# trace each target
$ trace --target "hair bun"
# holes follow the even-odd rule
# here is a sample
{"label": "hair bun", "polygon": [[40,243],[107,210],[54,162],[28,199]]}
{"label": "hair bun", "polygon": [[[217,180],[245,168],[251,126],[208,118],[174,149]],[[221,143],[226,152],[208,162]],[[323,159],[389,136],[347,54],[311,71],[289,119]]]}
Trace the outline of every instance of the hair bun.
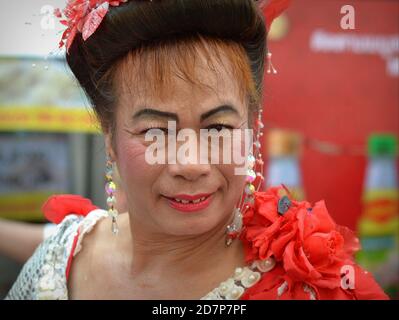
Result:
{"label": "hair bun", "polygon": [[217,39],[234,41],[244,48],[248,58],[254,81],[259,92],[262,90],[264,67],[266,52],[266,30],[263,14],[254,0],[131,0],[114,7],[110,6],[106,15],[97,29],[85,42],[82,38],[82,33],[77,34],[66,56],[67,61],[71,69],[95,107],[101,104],[109,105],[113,103],[112,95],[106,95],[110,88],[103,87],[100,81],[116,61],[125,56],[132,50],[159,43],[198,36],[212,37]]}

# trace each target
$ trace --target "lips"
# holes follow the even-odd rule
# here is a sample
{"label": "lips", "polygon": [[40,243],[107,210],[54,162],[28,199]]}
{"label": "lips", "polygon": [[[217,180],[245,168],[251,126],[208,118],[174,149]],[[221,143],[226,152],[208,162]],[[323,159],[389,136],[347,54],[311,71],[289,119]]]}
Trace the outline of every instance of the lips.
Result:
{"label": "lips", "polygon": [[168,204],[173,208],[180,211],[185,212],[192,212],[202,210],[209,206],[212,199],[212,194],[202,194],[190,195],[182,194],[176,195],[172,197],[163,196],[168,200]]}

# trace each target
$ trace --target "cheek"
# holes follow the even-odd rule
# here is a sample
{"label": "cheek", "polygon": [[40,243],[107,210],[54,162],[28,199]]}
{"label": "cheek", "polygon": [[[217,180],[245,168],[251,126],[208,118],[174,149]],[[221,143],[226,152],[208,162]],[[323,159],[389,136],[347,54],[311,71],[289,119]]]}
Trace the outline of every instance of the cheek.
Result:
{"label": "cheek", "polygon": [[137,141],[131,140],[125,140],[119,142],[117,149],[117,163],[118,167],[124,187],[128,193],[129,189],[133,189],[140,188],[143,184],[147,184],[152,181],[150,180],[151,174],[154,170],[154,166],[149,165],[145,160],[145,156],[146,146],[141,143]]}
{"label": "cheek", "polygon": [[235,195],[235,196],[243,191],[244,185],[245,187],[245,182],[246,176],[241,174],[236,174],[242,172],[240,171],[246,172],[243,170],[237,170],[237,165],[231,164],[229,165],[221,165],[217,167],[219,167],[219,171],[223,176],[225,179],[227,183],[228,192]]}
{"label": "cheek", "polygon": [[242,192],[246,182],[246,176],[241,174],[235,174],[235,170],[231,178],[231,180],[233,184],[232,188],[233,187],[239,193],[241,193]]}

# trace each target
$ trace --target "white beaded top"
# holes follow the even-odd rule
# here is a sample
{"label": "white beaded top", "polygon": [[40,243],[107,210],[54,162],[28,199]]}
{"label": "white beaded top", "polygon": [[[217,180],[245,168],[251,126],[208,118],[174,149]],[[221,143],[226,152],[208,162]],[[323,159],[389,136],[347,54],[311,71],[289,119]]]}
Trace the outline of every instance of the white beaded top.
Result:
{"label": "white beaded top", "polygon": [[246,266],[242,268],[240,267],[235,269],[234,276],[221,283],[220,285],[202,298],[201,300],[236,300],[240,298],[247,288],[251,287],[258,282],[261,278],[262,273],[270,271],[275,265],[274,259],[270,258],[262,261],[257,261],[252,264],[250,268]]}

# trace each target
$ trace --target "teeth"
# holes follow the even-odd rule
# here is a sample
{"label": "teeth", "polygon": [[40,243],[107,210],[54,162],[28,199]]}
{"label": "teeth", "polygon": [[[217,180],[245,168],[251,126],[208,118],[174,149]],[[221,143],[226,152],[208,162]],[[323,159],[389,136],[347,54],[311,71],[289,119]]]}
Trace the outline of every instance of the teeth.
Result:
{"label": "teeth", "polygon": [[196,204],[200,202],[205,200],[207,198],[205,197],[201,197],[201,198],[191,201],[183,199],[173,198],[176,202],[185,204],[192,203]]}

